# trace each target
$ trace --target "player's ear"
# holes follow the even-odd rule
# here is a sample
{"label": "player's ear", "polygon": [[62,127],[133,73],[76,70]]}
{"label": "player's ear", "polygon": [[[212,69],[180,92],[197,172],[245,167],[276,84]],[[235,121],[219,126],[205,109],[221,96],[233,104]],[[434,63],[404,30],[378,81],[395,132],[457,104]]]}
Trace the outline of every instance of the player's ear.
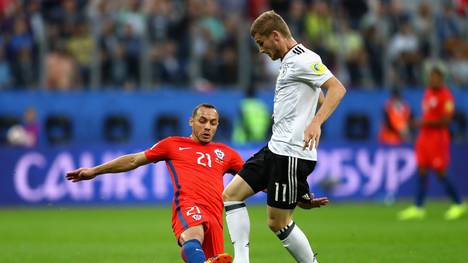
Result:
{"label": "player's ear", "polygon": [[273,30],[271,33],[271,35],[275,41],[279,41],[281,36],[281,35],[277,30]]}
{"label": "player's ear", "polygon": [[192,117],[190,117],[189,122],[189,126],[193,127],[193,121],[194,121]]}

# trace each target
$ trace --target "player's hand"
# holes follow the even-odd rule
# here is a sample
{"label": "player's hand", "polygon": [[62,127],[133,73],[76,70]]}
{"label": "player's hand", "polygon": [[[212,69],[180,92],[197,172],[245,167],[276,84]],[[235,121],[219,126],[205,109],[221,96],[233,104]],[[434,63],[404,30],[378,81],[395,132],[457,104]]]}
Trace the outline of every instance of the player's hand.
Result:
{"label": "player's hand", "polygon": [[298,202],[298,206],[303,209],[305,209],[320,208],[321,206],[325,206],[328,205],[329,201],[328,197],[323,197],[317,198],[313,197],[312,199],[307,202]]}
{"label": "player's hand", "polygon": [[321,134],[321,128],[319,123],[313,120],[306,128],[304,132],[304,143],[303,150],[307,150],[305,149],[311,150],[318,147],[319,142]]}
{"label": "player's hand", "polygon": [[92,179],[97,176],[97,175],[92,168],[81,168],[74,170],[67,173],[66,176],[67,179],[72,181],[73,182],[77,182],[85,180],[89,180]]}

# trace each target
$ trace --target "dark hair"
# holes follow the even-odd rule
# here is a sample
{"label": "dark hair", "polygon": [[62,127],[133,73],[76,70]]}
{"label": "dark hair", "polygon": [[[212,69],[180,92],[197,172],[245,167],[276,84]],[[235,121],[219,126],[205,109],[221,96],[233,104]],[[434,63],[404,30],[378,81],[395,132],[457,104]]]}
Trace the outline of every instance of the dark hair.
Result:
{"label": "dark hair", "polygon": [[442,69],[443,68],[441,68],[437,66],[433,66],[430,71],[431,74],[434,73],[438,74],[440,77],[444,77],[444,73]]}
{"label": "dark hair", "polygon": [[199,109],[203,107],[203,108],[207,108],[216,110],[217,111],[216,107],[214,105],[206,103],[202,103],[198,105],[193,109],[192,113],[192,117],[193,119],[196,115]]}

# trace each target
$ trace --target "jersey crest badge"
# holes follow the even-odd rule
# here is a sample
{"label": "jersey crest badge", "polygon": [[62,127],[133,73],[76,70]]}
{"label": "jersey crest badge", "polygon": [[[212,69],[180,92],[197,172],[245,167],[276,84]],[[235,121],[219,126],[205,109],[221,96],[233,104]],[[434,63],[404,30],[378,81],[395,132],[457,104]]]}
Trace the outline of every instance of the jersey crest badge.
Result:
{"label": "jersey crest badge", "polygon": [[194,214],[193,216],[192,214],[192,219],[196,221],[198,221],[202,219],[202,215],[198,214]]}
{"label": "jersey crest badge", "polygon": [[320,63],[315,63],[311,65],[311,69],[312,69],[314,73],[321,75],[321,74],[326,73],[324,72],[328,69],[327,68],[324,64]]}
{"label": "jersey crest badge", "polygon": [[221,160],[222,162],[223,158],[224,160],[225,154],[222,150],[218,149],[214,150],[215,155],[216,153],[217,158]]}

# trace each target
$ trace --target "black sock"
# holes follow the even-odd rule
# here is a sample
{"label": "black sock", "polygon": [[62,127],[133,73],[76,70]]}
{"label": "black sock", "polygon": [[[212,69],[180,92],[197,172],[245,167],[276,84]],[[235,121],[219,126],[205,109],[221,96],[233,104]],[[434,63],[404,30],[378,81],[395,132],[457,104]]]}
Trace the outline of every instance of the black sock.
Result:
{"label": "black sock", "polygon": [[439,180],[442,184],[443,185],[446,192],[453,201],[454,202],[457,204],[461,204],[462,202],[461,198],[457,191],[456,191],[454,186],[450,179],[449,180],[448,176],[439,176],[438,178]]}
{"label": "black sock", "polygon": [[425,199],[427,191],[428,185],[428,176],[426,175],[424,176],[418,176],[416,196],[416,206],[418,207],[422,207],[424,204]]}

